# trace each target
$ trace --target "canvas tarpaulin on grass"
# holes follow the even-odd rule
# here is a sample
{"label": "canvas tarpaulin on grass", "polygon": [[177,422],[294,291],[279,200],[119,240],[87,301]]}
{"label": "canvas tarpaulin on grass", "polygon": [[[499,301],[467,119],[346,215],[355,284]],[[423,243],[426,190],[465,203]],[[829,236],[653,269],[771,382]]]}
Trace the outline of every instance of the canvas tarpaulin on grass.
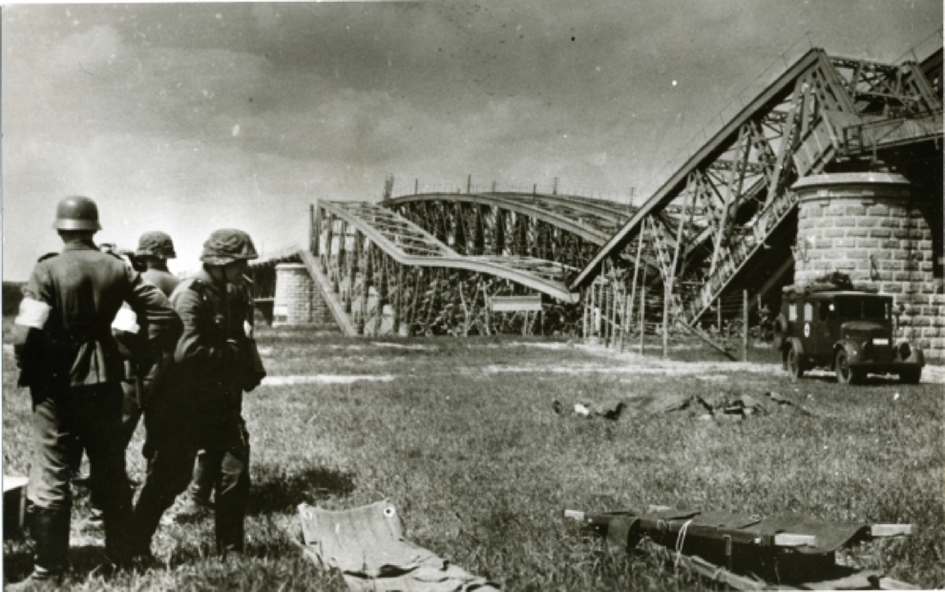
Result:
{"label": "canvas tarpaulin on grass", "polygon": [[576,517],[603,534],[612,545],[631,548],[639,544],[654,545],[663,549],[675,549],[677,565],[683,559],[697,572],[740,589],[760,589],[772,584],[805,589],[915,589],[912,585],[885,577],[878,571],[858,569],[836,564],[835,551],[878,537],[895,536],[911,532],[910,525],[873,525],[827,521],[796,513],[786,513],[770,517],[747,516],[722,512],[707,512],[662,507],[642,513],[630,511],[586,515],[569,511],[568,516]]}
{"label": "canvas tarpaulin on grass", "polygon": [[612,516],[607,533],[611,541],[626,545],[629,534],[636,532],[653,536],[657,533],[666,535],[673,541],[687,542],[685,536],[679,540],[680,522],[686,527],[683,531],[694,543],[697,538],[721,540],[725,537],[733,538],[736,544],[743,544],[750,548],[774,547],[774,536],[779,533],[796,533],[811,537],[809,542],[791,548],[791,552],[807,555],[828,554],[867,537],[870,528],[866,524],[831,522],[816,519],[797,513],[787,513],[765,518],[745,516],[723,512],[709,512],[666,509],[639,515],[628,513],[601,514],[601,517]]}
{"label": "canvas tarpaulin on grass", "polygon": [[485,579],[473,575],[441,558],[432,552],[408,541],[403,537],[401,521],[394,506],[385,500],[374,504],[343,511],[331,511],[301,503],[299,510],[306,552],[322,565],[340,570],[349,588],[355,591],[398,591],[435,592],[470,591],[485,592],[498,589]]}

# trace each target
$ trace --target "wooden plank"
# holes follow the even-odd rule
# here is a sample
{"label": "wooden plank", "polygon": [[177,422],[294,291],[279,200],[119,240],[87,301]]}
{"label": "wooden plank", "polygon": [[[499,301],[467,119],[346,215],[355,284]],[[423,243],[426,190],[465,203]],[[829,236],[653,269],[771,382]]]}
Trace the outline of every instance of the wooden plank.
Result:
{"label": "wooden plank", "polygon": [[[738,590],[762,590],[771,588],[769,584],[761,580],[737,574],[722,567],[711,563],[696,555],[690,556],[677,554],[679,564],[700,575],[714,581],[720,582]],[[780,590],[788,590],[793,588],[781,585]]]}
{"label": "wooden plank", "polygon": [[564,512],[565,519],[566,518],[579,521],[585,521],[585,513],[581,511],[575,510],[570,510],[566,509]]}
{"label": "wooden plank", "polygon": [[812,590],[863,590],[874,589],[870,576],[875,576],[875,572],[866,572],[864,571],[851,574],[844,577],[829,580],[815,581],[806,581],[800,585],[803,589]]}
{"label": "wooden plank", "polygon": [[913,524],[875,524],[871,526],[871,537],[878,537],[908,536],[913,534]]}
{"label": "wooden plank", "polygon": [[794,547],[806,545],[813,546],[817,546],[817,537],[813,535],[786,533],[779,533],[774,536],[774,543],[776,546],[787,547]]}
{"label": "wooden plank", "polygon": [[921,587],[912,584],[885,577],[879,578],[879,590],[917,590]]}
{"label": "wooden plank", "polygon": [[489,305],[492,312],[534,312],[542,310],[542,301],[540,295],[532,295],[530,296],[507,296],[503,297],[497,296],[490,299]]}

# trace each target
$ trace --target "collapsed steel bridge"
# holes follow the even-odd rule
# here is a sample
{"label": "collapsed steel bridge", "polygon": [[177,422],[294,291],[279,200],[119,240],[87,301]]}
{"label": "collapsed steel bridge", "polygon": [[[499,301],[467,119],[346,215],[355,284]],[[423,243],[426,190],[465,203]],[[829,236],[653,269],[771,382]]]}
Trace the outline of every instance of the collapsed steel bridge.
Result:
{"label": "collapsed steel bridge", "polygon": [[671,163],[640,207],[573,195],[484,191],[418,193],[386,198],[379,203],[319,201],[313,208],[311,244],[300,255],[347,333],[419,333],[486,334],[509,331],[587,333],[589,312],[609,320],[610,332],[626,331],[633,318],[636,291],[661,294],[668,314],[679,324],[692,330],[720,298],[747,290],[754,305],[780,293],[774,288],[789,282],[796,231],[796,195],[789,189],[798,178],[813,174],[887,167],[907,176],[932,228],[937,258],[942,251],[942,43],[924,58],[891,63],[842,58],[813,47],[782,63],[745,103],[719,115],[717,131],[705,135]]}
{"label": "collapsed steel bridge", "polygon": [[[659,276],[648,280],[662,285],[679,320],[690,325],[698,321],[719,297],[728,292],[746,289],[763,298],[773,286],[783,282],[793,264],[792,247],[796,233],[796,196],[789,188],[799,177],[826,172],[855,170],[880,165],[897,168],[911,180],[918,194],[924,191],[928,209],[941,208],[942,110],[941,65],[941,46],[923,61],[886,64],[828,56],[822,49],[809,49],[737,112],[678,166],[620,230],[616,232],[571,282],[572,289],[582,289],[602,274],[620,275],[622,258],[635,248],[661,261]],[[678,217],[675,228],[667,222],[666,210],[673,207],[689,214]],[[941,238],[941,217],[934,232]]]}

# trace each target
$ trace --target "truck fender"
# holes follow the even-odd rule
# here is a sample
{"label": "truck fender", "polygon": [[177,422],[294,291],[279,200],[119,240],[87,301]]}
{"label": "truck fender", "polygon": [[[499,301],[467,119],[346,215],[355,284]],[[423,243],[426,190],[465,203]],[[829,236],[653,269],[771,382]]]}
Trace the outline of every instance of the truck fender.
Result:
{"label": "truck fender", "polygon": [[793,349],[800,355],[804,355],[804,349],[801,340],[797,337],[786,337],[784,345],[784,350]]}
{"label": "truck fender", "polygon": [[[924,352],[921,348],[914,346],[907,341],[901,341],[895,346],[896,357],[903,362],[925,364]],[[901,355],[906,352],[908,352],[907,356]]]}
{"label": "truck fender", "polygon": [[783,368],[787,371],[788,355],[788,351],[793,350],[797,352],[798,356],[803,356],[804,350],[800,339],[796,337],[786,337],[781,348],[781,356]]}
{"label": "truck fender", "polygon": [[833,357],[835,360],[837,352],[838,352],[842,349],[846,350],[850,362],[859,362],[862,356],[862,349],[861,345],[852,340],[843,339],[845,340],[840,340],[833,345]]}

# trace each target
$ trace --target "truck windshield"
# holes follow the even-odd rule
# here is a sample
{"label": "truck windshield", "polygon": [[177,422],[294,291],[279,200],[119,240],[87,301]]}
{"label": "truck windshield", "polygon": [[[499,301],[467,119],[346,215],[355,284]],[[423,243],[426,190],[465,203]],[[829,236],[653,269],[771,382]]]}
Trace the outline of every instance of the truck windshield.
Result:
{"label": "truck windshield", "polygon": [[890,318],[890,301],[883,298],[844,298],[838,297],[835,301],[837,316],[842,319],[865,320],[882,320]]}

